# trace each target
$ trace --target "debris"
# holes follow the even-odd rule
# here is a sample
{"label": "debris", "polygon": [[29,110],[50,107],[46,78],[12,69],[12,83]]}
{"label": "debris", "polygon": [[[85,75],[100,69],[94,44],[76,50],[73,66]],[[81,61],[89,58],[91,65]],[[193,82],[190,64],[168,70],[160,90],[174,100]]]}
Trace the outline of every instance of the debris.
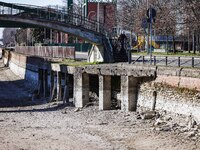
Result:
{"label": "debris", "polygon": [[141,119],[141,116],[139,112],[137,112],[136,117],[137,119]]}
{"label": "debris", "polygon": [[171,131],[172,129],[171,125],[167,124],[168,125],[165,125],[158,127],[155,128],[156,131],[163,131],[168,132],[166,131]]}
{"label": "debris", "polygon": [[67,114],[67,109],[66,108],[60,113],[64,114]]}
{"label": "debris", "polygon": [[106,122],[102,122],[97,125],[108,125],[108,123]]}
{"label": "debris", "polygon": [[163,119],[165,121],[169,121],[173,119],[169,116],[164,116]]}
{"label": "debris", "polygon": [[188,118],[187,126],[189,129],[194,128],[195,125],[197,124],[193,117],[190,115]]}
{"label": "debris", "polygon": [[195,136],[190,139],[194,140],[198,140],[196,139],[199,137]]}
{"label": "debris", "polygon": [[160,118],[156,119],[156,122],[154,124],[155,126],[167,124],[165,121]]}
{"label": "debris", "polygon": [[85,108],[90,107],[88,106],[93,106],[95,104],[92,102],[87,103],[84,107]]}
{"label": "debris", "polygon": [[77,108],[73,111],[76,112],[83,110],[80,108]]}
{"label": "debris", "polygon": [[156,116],[156,112],[154,111],[148,111],[140,113],[141,119],[145,120],[146,119],[151,119],[155,117]]}
{"label": "debris", "polygon": [[193,131],[185,133],[188,135],[186,136],[190,138],[195,136],[196,135],[195,131]]}

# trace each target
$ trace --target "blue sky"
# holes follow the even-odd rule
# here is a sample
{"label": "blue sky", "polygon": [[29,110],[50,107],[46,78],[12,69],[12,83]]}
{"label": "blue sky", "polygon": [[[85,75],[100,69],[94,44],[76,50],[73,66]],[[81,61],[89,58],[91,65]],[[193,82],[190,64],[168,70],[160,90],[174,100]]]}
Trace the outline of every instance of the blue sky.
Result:
{"label": "blue sky", "polygon": [[1,1],[9,3],[17,3],[26,4],[37,5],[41,6],[54,5],[62,5],[62,0],[1,0]]}
{"label": "blue sky", "polygon": [[[63,0],[1,0],[2,2],[13,3],[27,4],[34,5],[42,6],[53,5],[63,5]],[[2,34],[3,28],[0,28],[0,37],[2,37]]]}

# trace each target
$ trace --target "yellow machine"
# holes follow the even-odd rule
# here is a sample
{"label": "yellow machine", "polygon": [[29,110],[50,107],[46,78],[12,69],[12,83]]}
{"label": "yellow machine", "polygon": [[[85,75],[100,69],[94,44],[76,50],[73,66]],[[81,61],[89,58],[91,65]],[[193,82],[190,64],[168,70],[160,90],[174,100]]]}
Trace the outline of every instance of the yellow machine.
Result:
{"label": "yellow machine", "polygon": [[[146,40],[143,36],[138,36],[137,43],[136,47],[135,45],[134,48],[134,49],[138,48],[141,49],[143,45],[144,47]],[[156,49],[158,49],[160,47],[153,39],[152,44],[152,46]],[[150,42],[149,43],[150,45]]]}

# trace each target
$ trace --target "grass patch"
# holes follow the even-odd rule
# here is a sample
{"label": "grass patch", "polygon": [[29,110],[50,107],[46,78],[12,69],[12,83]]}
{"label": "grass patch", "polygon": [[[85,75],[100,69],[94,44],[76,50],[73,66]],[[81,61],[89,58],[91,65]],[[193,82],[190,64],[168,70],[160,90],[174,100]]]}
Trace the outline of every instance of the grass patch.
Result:
{"label": "grass patch", "polygon": [[52,63],[57,63],[61,65],[73,66],[75,67],[78,66],[76,67],[80,66],[93,65],[102,64],[102,62],[92,62],[80,61],[69,59],[65,59],[63,60],[58,62],[54,62]]}

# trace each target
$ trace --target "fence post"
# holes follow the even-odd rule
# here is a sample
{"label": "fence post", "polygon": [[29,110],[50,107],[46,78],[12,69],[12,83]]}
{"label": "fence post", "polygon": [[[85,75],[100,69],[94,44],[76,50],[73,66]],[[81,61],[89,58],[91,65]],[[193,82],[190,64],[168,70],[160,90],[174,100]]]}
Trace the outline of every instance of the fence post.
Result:
{"label": "fence post", "polygon": [[142,61],[144,65],[145,62],[145,56],[142,56]]}
{"label": "fence post", "polygon": [[156,56],[154,56],[154,65],[156,65]]}
{"label": "fence post", "polygon": [[178,57],[178,67],[180,67],[180,57]]}
{"label": "fence post", "polygon": [[194,69],[194,57],[192,57],[192,66]]}
{"label": "fence post", "polygon": [[167,67],[168,63],[168,57],[166,55],[165,60],[165,64]]}

